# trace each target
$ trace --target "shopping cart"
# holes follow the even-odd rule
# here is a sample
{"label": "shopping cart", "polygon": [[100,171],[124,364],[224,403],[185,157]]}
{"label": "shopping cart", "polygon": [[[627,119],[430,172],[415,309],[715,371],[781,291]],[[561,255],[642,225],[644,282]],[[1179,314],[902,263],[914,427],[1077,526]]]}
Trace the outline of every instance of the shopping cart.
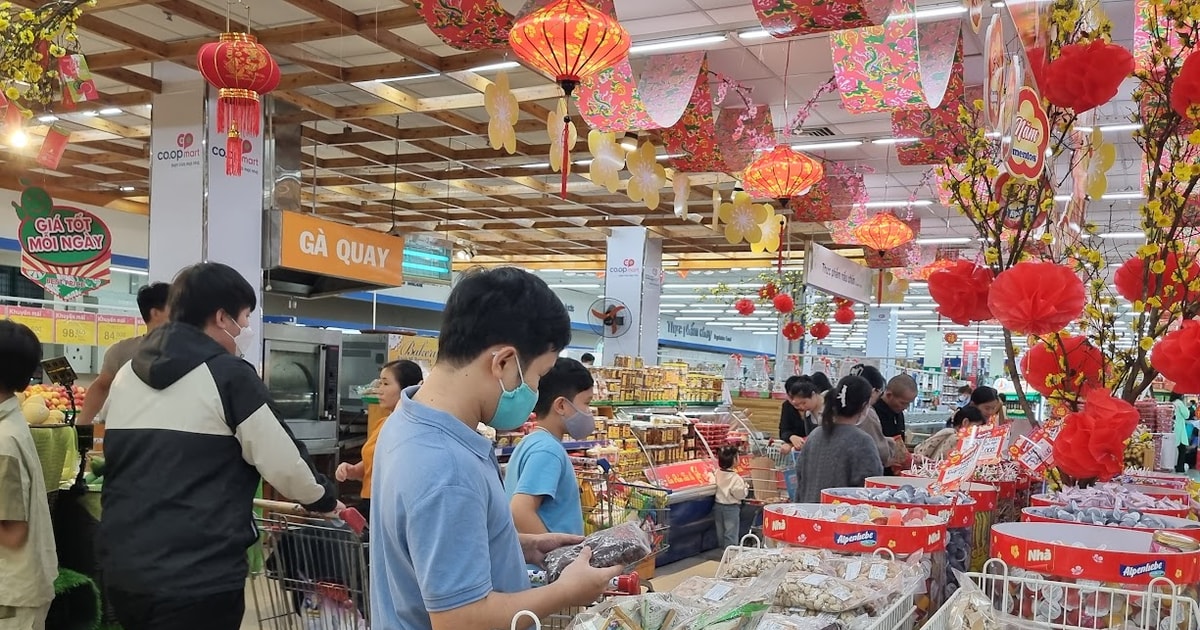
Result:
{"label": "shopping cart", "polygon": [[[543,630],[566,630],[571,624],[575,617],[589,608],[589,607],[571,607],[558,612],[540,620],[532,613],[528,611],[523,611],[516,613],[510,627],[515,630],[523,618],[533,622],[533,628]],[[634,595],[653,590],[649,583],[642,585],[638,573],[635,571],[628,574],[619,576],[610,582],[609,588],[593,606],[611,597]]]}
{"label": "shopping cart", "polygon": [[761,508],[768,504],[789,502],[795,493],[797,482],[795,463],[795,451],[783,452],[782,443],[767,442],[758,442],[752,445],[753,451],[750,467],[752,496],[747,502],[759,508],[750,529],[750,533],[761,537],[762,513]]}
{"label": "shopping cart", "polygon": [[368,562],[365,522],[356,510],[346,510],[339,519],[312,514],[295,504],[263,500],[255,500],[255,521],[259,531],[257,553],[252,562],[250,583],[260,630],[365,630],[369,627]]}

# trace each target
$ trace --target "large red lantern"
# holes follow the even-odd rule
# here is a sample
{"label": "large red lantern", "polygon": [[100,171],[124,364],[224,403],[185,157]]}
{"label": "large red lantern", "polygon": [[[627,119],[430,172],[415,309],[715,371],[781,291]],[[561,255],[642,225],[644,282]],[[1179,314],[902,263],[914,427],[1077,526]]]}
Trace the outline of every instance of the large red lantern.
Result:
{"label": "large red lantern", "polygon": [[1174,391],[1185,394],[1200,394],[1200,320],[1184,320],[1180,329],[1168,333],[1155,344],[1150,355],[1150,362],[1153,368],[1158,371],[1167,379],[1175,382]]}
{"label": "large red lantern", "polygon": [[226,151],[226,173],[235,176],[241,176],[243,148],[242,136],[256,137],[260,134],[262,117],[259,97],[274,90],[280,82],[280,68],[265,47],[258,43],[255,37],[247,33],[226,33],[220,34],[218,42],[203,45],[197,53],[197,66],[206,81],[218,89],[217,128],[219,133],[228,133]]}
{"label": "large red lantern", "polygon": [[937,313],[962,326],[967,326],[974,322],[988,321],[993,317],[988,305],[988,298],[994,277],[992,270],[965,259],[958,259],[945,267],[930,274],[927,280],[929,293],[937,305]]}
{"label": "large red lantern", "polygon": [[744,171],[743,186],[752,196],[778,199],[785,208],[791,198],[806,194],[808,190],[824,178],[824,167],[820,162],[783,144],[779,144],[773,149],[756,158]]}
{"label": "large red lantern", "polygon": [[1082,314],[1087,298],[1085,288],[1078,275],[1069,268],[1055,263],[1027,261],[1019,263],[998,275],[991,287],[988,297],[988,305],[993,315],[1006,329],[1022,334],[1042,335],[1060,331]]}
{"label": "large red lantern", "polygon": [[853,230],[853,235],[859,244],[881,254],[906,244],[913,240],[914,236],[913,230],[906,224],[890,212],[882,212],[873,216],[868,220]]}

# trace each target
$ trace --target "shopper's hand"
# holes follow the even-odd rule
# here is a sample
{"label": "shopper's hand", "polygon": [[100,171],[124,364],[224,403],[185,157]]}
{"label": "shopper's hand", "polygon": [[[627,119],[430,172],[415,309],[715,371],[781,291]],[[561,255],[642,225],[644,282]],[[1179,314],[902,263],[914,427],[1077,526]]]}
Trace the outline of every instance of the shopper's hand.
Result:
{"label": "shopper's hand", "polygon": [[335,479],[339,482],[344,482],[348,480],[353,469],[352,465],[346,462],[344,462],[339,464],[335,472]]}
{"label": "shopper's hand", "polygon": [[590,547],[584,547],[576,560],[567,567],[562,573],[556,584],[561,584],[567,589],[571,605],[578,606],[586,606],[592,604],[603,595],[612,579],[622,574],[625,568],[621,566],[606,568],[595,568],[590,565],[592,554]]}
{"label": "shopper's hand", "polygon": [[563,547],[582,543],[583,537],[564,534],[546,533],[548,534],[524,534],[520,535],[522,549],[526,563],[544,568],[544,561],[546,554]]}
{"label": "shopper's hand", "polygon": [[336,502],[336,505],[333,511],[320,515],[326,518],[332,519],[339,517],[341,513],[347,509],[347,506],[340,500]]}
{"label": "shopper's hand", "polygon": [[786,442],[781,445],[780,450],[781,454],[786,455],[790,453],[793,449],[792,445]]}

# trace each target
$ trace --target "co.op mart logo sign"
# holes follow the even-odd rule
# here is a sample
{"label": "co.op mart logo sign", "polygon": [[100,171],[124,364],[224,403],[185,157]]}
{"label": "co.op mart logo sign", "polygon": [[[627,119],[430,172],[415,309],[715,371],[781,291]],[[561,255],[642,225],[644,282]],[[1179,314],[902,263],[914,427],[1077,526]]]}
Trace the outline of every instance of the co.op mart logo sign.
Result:
{"label": "co.op mart logo sign", "polygon": [[[252,172],[257,173],[260,165],[260,158],[251,155],[253,146],[249,139],[242,139],[242,160],[243,168],[250,170]],[[225,160],[227,154],[226,147],[214,144],[210,150],[211,156],[221,160]]]}
{"label": "co.op mart logo sign", "polygon": [[618,265],[610,266],[607,272],[608,274],[621,276],[628,275],[633,275],[637,273],[637,260],[630,258],[626,258]]}
{"label": "co.op mart logo sign", "polygon": [[155,157],[156,162],[165,163],[171,167],[198,165],[202,152],[201,148],[197,146],[193,148],[195,137],[192,133],[182,133],[177,136],[175,143],[176,148],[156,152]]}

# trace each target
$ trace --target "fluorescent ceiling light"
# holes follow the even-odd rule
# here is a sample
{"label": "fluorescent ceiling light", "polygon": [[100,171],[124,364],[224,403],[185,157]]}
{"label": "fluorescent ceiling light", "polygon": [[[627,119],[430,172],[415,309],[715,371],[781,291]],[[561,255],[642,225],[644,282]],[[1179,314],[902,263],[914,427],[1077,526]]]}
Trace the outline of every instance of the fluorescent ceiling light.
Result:
{"label": "fluorescent ceiling light", "polygon": [[413,75],[380,79],[373,80],[377,83],[398,82],[431,78],[435,78],[441,76],[441,72],[431,72],[429,73],[425,73]]}
{"label": "fluorescent ceiling light", "polygon": [[776,335],[777,333],[773,331],[755,331],[750,333],[753,335],[759,335],[763,336],[770,335]]}
{"label": "fluorescent ceiling light", "polygon": [[149,276],[148,271],[134,268],[123,267],[115,266],[110,266],[111,270],[128,274],[140,276]]}
{"label": "fluorescent ceiling light", "polygon": [[960,5],[954,6],[936,6],[917,10],[911,14],[894,14],[888,19],[893,20],[908,18],[921,19],[959,15],[967,12],[967,7]]}
{"label": "fluorescent ceiling light", "polygon": [[1097,235],[1101,238],[1108,239],[1136,239],[1145,238],[1145,233],[1140,231],[1127,231],[1125,232],[1108,232]]}
{"label": "fluorescent ceiling light", "polygon": [[131,186],[121,186],[117,189],[121,192],[131,192],[135,191],[135,187]]}
{"label": "fluorescent ceiling light", "polygon": [[907,304],[900,302],[898,303],[883,303],[875,305],[878,308],[889,308],[902,307]]}
{"label": "fluorescent ceiling light", "polygon": [[1089,133],[1093,131],[1093,127],[1089,126],[1076,126],[1073,128],[1077,131],[1085,133]]}
{"label": "fluorescent ceiling light", "polygon": [[863,140],[845,140],[843,141],[837,141],[821,142],[805,144],[794,144],[791,148],[798,151],[813,150],[819,150],[843,148],[849,148],[863,145]]}
{"label": "fluorescent ceiling light", "polygon": [[520,166],[521,168],[532,169],[537,169],[550,168],[551,165],[547,162],[545,163],[540,163],[524,164]]}
{"label": "fluorescent ceiling light", "polygon": [[724,34],[716,34],[689,38],[636,44],[630,47],[629,54],[633,55],[642,53],[710,45],[725,42],[728,37]]}
{"label": "fluorescent ceiling light", "polygon": [[1117,200],[1140,199],[1144,197],[1144,194],[1140,192],[1118,192],[1116,193],[1107,193],[1101,196],[1101,200]]}
{"label": "fluorescent ceiling light", "polygon": [[123,110],[120,108],[111,107],[107,108],[100,109],[98,113],[101,115],[119,115],[123,113]]}
{"label": "fluorescent ceiling light", "polygon": [[1142,125],[1139,123],[1126,123],[1122,124],[1103,125],[1098,128],[1103,132],[1131,131],[1141,129]]}
{"label": "fluorescent ceiling light", "polygon": [[755,30],[745,31],[737,33],[737,38],[745,40],[763,39],[771,36],[770,33],[763,29],[759,29]]}
{"label": "fluorescent ceiling light", "polygon": [[673,319],[676,321],[698,321],[708,323],[712,323],[711,318],[707,317],[677,317]]}
{"label": "fluorescent ceiling light", "polygon": [[885,138],[875,139],[870,142],[873,144],[885,145],[904,144],[919,142],[922,138],[908,137],[897,138],[893,137],[891,138]]}
{"label": "fluorescent ceiling light", "polygon": [[1005,2],[1002,0],[999,0],[992,2],[991,5],[994,8],[1002,8],[1005,6]]}
{"label": "fluorescent ceiling light", "polygon": [[515,61],[505,61],[496,63],[483,65],[467,69],[467,72],[473,72],[477,73],[482,72],[508,69],[517,68],[520,64]]}
{"label": "fluorescent ceiling light", "polygon": [[906,200],[904,201],[870,201],[862,205],[866,208],[881,208],[904,207],[925,207],[933,204],[932,200],[916,200],[910,201]]}
{"label": "fluorescent ceiling light", "polygon": [[918,238],[915,242],[920,245],[951,244],[963,244],[968,243],[972,240],[968,237],[937,237],[935,238]]}
{"label": "fluorescent ceiling light", "polygon": [[44,123],[52,123],[57,121],[60,119],[56,116],[51,114],[52,115],[44,115],[38,117],[38,121]]}
{"label": "fluorescent ceiling light", "polygon": [[625,149],[627,151],[633,151],[638,149],[637,143],[632,140],[625,140],[620,143],[621,148]]}

